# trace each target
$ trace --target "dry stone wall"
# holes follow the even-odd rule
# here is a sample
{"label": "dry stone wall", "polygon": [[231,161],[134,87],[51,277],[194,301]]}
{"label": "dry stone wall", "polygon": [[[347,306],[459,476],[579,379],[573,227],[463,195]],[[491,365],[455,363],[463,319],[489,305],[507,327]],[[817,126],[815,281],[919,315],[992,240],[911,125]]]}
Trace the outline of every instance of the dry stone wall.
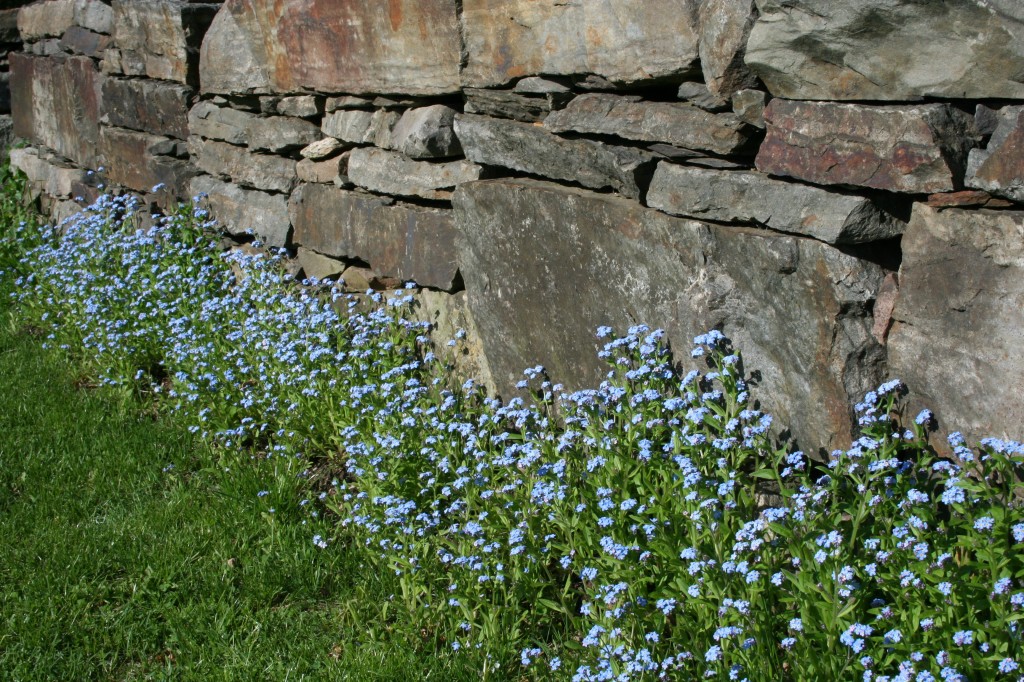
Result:
{"label": "dry stone wall", "polygon": [[[685,352],[692,336],[717,326],[733,339],[756,374],[755,397],[783,423],[798,446],[816,453],[845,445],[855,428],[850,406],[889,375],[908,380],[916,406],[931,405],[942,424],[971,436],[1022,436],[1024,409],[1018,395],[1024,372],[1024,14],[1015,0],[860,0],[842,3],[823,0],[387,0],[376,4],[343,0],[40,0],[16,14],[21,48],[10,55],[14,128],[30,145],[11,154],[58,214],[96,196],[96,177],[161,203],[202,193],[232,235],[290,249],[307,276],[344,278],[353,289],[388,288],[410,280],[426,288],[424,309],[432,320],[471,328],[478,351],[468,366],[508,396],[524,367],[542,363],[554,379],[578,388],[601,380],[594,329],[642,322],[665,328],[672,346]],[[0,4],[0,27],[10,24],[14,4]]]}

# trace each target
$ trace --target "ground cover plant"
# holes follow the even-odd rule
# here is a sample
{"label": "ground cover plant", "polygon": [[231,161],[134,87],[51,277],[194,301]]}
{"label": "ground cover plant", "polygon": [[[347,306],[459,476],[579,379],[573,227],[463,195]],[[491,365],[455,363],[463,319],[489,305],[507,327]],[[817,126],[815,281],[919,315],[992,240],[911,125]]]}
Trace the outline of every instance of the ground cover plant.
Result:
{"label": "ground cover plant", "polygon": [[250,249],[221,252],[207,212],[192,203],[150,225],[129,197],[105,196],[81,216],[46,232],[22,260],[16,301],[56,346],[88,363],[104,383],[144,395],[155,394],[218,451],[241,451],[295,468],[306,480],[302,495],[289,486],[259,487],[254,496],[304,516],[311,524],[307,540],[323,557],[355,556],[395,578],[395,591],[379,608],[382,619],[399,607],[439,651],[455,652],[492,678],[600,680],[680,679],[793,680],[825,679],[916,680],[1020,679],[1024,522],[1020,476],[1024,445],[990,438],[971,447],[953,434],[954,459],[939,459],[929,442],[934,417],[902,414],[903,385],[886,382],[856,406],[862,433],[822,465],[771,443],[771,418],[756,409],[748,392],[741,355],[715,330],[694,338],[691,371],[677,372],[657,330],[636,326],[619,336],[600,328],[609,377],[593,390],[569,392],[547,381],[541,367],[525,370],[521,396],[504,402],[488,397],[473,381],[453,382],[445,356],[451,347],[432,348],[423,325],[412,320],[413,290],[353,297],[324,282],[289,282],[279,257]]}

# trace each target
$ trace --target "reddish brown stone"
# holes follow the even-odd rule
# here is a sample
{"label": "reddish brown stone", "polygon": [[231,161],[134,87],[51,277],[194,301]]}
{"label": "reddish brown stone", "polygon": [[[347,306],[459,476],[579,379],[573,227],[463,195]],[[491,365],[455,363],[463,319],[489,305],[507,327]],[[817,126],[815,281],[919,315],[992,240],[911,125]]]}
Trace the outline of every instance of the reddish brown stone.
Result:
{"label": "reddish brown stone", "polygon": [[204,92],[230,93],[246,90],[253,92],[292,92],[303,89],[325,92],[369,93],[442,94],[458,92],[461,44],[456,0],[389,0],[383,3],[363,3],[323,0],[283,3],[278,0],[228,0],[214,21],[202,48],[200,72]]}
{"label": "reddish brown stone", "polygon": [[358,259],[367,262],[377,275],[415,281],[419,285],[446,290],[451,289],[456,280],[455,231],[452,211],[395,204],[389,199],[363,193],[344,190],[326,184],[303,184],[293,193],[290,203],[291,220],[294,227],[293,242],[328,256]]}
{"label": "reddish brown stone", "polygon": [[571,2],[552,0],[463,0],[467,61],[463,74],[464,85],[482,88],[502,85],[523,76],[540,75],[595,75],[613,82],[635,82],[698,71],[698,40],[696,26],[696,0],[674,1],[670,9],[664,3],[614,0]]}
{"label": "reddish brown stone", "polygon": [[995,198],[986,192],[978,190],[965,190],[957,192],[941,193],[929,195],[926,204],[934,208],[947,208],[958,207],[962,208],[973,207],[983,207],[994,208],[1009,207],[1013,205],[1011,201]]}
{"label": "reddish brown stone", "polygon": [[183,139],[189,136],[188,112],[191,88],[178,84],[146,79],[128,79],[107,77],[103,85],[103,104],[107,122],[113,125]]}
{"label": "reddish brown stone", "polygon": [[897,192],[932,193],[958,189],[961,185],[968,152],[974,143],[973,117],[949,105],[935,104],[912,106],[873,106],[824,102],[802,102],[774,99],[764,111],[768,134],[755,160],[758,170],[772,174],[792,177],[815,183],[874,188]]}
{"label": "reddish brown stone", "polygon": [[178,143],[172,139],[124,129],[104,127],[101,134],[101,148],[107,176],[112,182],[140,192],[149,192],[159,185],[165,186],[161,193],[167,196],[183,198],[189,194],[189,180],[198,173],[188,162],[166,155],[176,151]]}
{"label": "reddish brown stone", "polygon": [[102,75],[98,73],[94,61],[85,57],[52,58],[34,57],[19,53],[10,53],[12,105],[16,135],[53,150],[85,167],[95,167],[99,132],[99,107]]}

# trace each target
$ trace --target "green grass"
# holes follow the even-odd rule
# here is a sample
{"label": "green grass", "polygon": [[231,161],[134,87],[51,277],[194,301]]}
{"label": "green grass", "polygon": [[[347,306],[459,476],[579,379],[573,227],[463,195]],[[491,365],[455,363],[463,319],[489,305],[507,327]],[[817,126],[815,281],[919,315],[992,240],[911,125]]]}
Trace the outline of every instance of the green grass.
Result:
{"label": "green grass", "polygon": [[344,680],[480,679],[481,660],[434,655],[436,641],[414,623],[394,622],[386,601],[396,587],[361,564],[362,552],[335,545],[325,552],[312,545],[313,529],[298,504],[302,491],[298,464],[253,459],[241,453],[212,452],[181,428],[134,398],[95,388],[66,358],[40,350],[40,339],[23,329],[5,301],[0,304],[0,680]]}

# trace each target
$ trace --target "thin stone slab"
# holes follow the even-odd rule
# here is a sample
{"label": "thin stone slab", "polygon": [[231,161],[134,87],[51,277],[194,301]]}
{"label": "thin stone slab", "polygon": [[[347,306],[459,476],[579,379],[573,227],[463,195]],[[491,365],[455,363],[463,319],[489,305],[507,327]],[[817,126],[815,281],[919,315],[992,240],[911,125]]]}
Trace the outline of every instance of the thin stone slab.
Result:
{"label": "thin stone slab", "polygon": [[468,159],[480,164],[503,167],[545,177],[573,182],[595,189],[611,188],[628,197],[636,199],[641,196],[654,169],[655,155],[641,150],[605,144],[596,141],[565,139],[534,125],[461,113],[455,120],[455,129]]}
{"label": "thin stone slab", "polygon": [[524,122],[542,122],[552,110],[563,105],[572,98],[572,94],[559,94],[547,95],[525,94],[510,90],[501,90],[470,88],[464,88],[466,101],[465,112],[511,119]]}
{"label": "thin stone slab", "polygon": [[[932,409],[944,431],[961,431],[971,445],[986,436],[1021,439],[1024,422],[1024,403],[1020,399],[1020,387],[1024,382],[1024,357],[1021,353],[1021,331],[1024,327],[1024,211],[933,209],[917,203],[902,243],[903,258],[899,276],[900,290],[888,343],[891,372],[910,387],[911,414],[924,407]],[[943,438],[937,437],[932,442],[943,448]]]}
{"label": "thin stone slab", "polygon": [[101,93],[103,76],[97,71],[94,60],[84,57],[51,58],[30,56],[16,52],[10,54],[12,106],[15,135],[51,149],[86,168],[96,168],[99,137],[99,124]]}
{"label": "thin stone slab", "polygon": [[464,86],[483,88],[501,86],[523,76],[594,74],[616,83],[632,83],[698,72],[698,38],[694,13],[687,8],[699,5],[698,0],[683,0],[669,8],[660,3],[625,0],[604,0],[600,2],[563,2],[555,0],[463,0],[462,13],[467,60],[462,76]]}
{"label": "thin stone slab", "polygon": [[757,224],[777,231],[802,235],[833,244],[853,244],[889,239],[901,235],[906,225],[863,196],[838,193],[807,185],[772,179],[760,173],[749,171],[720,171],[660,162],[647,192],[647,205],[670,214],[719,222]]}
{"label": "thin stone slab", "polygon": [[1024,10],[1019,0],[859,0],[850,3],[831,0],[756,0],[760,15],[747,43],[746,63],[777,97],[805,100],[858,100],[911,101],[925,97],[979,99],[1024,99]]}
{"label": "thin stone slab", "polygon": [[276,108],[277,113],[282,115],[303,118],[309,118],[317,116],[323,113],[323,99],[310,95],[284,97],[277,103]]}
{"label": "thin stone slab", "polygon": [[359,192],[349,191],[322,184],[303,184],[293,194],[289,203],[295,243],[328,256],[361,260],[369,264],[377,275],[415,282],[420,285],[449,291],[456,282],[458,267],[454,246],[455,230],[451,210],[433,209],[393,203],[388,199]]}
{"label": "thin stone slab", "polygon": [[398,93],[416,95],[443,95],[460,90],[459,67],[462,55],[457,0],[390,0],[386,4],[316,0],[282,3],[278,0],[227,0],[203,43],[200,67],[203,91],[220,93],[317,91],[327,93]]}
{"label": "thin stone slab", "polygon": [[255,114],[228,107],[221,107],[209,101],[200,101],[188,113],[188,122],[190,133],[204,138],[219,140],[237,145],[246,145],[249,141],[249,125],[256,118]]}
{"label": "thin stone slab", "polygon": [[237,184],[250,188],[280,192],[290,192],[297,182],[296,162],[283,157],[251,152],[244,148],[213,140],[201,140],[193,136],[189,141],[192,158],[198,168],[212,175],[233,180]]}
{"label": "thin stone slab", "polygon": [[105,127],[101,129],[100,150],[107,178],[114,183],[141,192],[150,192],[160,185],[167,196],[186,199],[191,178],[198,172],[188,161],[170,156],[177,152],[181,143],[170,138],[119,128]]}
{"label": "thin stone slab", "polygon": [[499,392],[509,397],[524,368],[542,364],[553,379],[573,389],[597,386],[609,369],[595,355],[602,342],[593,338],[597,326],[610,325],[619,330],[640,322],[665,329],[671,346],[685,356],[695,335],[720,328],[743,353],[746,372],[758,371],[761,378],[752,396],[782,424],[791,426],[799,447],[810,453],[847,446],[856,425],[850,406],[882,379],[884,352],[872,335],[872,305],[882,280],[882,269],[814,240],[674,218],[619,197],[530,180],[501,179],[462,184],[454,196],[460,262],[471,309]]}
{"label": "thin stone slab", "polygon": [[986,148],[971,150],[969,158],[966,184],[970,187],[985,190],[994,195],[1018,202],[1024,203],[1024,106],[1013,106],[1001,109],[998,113],[994,131]]}
{"label": "thin stone slab", "polygon": [[310,144],[321,139],[322,135],[320,127],[304,119],[282,116],[273,116],[269,117],[255,117],[249,120],[246,132],[249,147],[254,150],[265,151],[276,153],[286,152],[305,147]]}
{"label": "thin stone slab", "polygon": [[553,112],[544,120],[544,127],[553,132],[570,132],[611,135],[631,140],[651,142],[663,142],[691,149],[705,150],[720,154],[732,154],[743,150],[750,142],[746,125],[731,113],[715,114],[685,103],[641,101],[638,97],[603,94],[585,94],[575,98],[562,110]]}
{"label": "thin stone slab", "polygon": [[103,82],[103,112],[106,122],[112,125],[180,139],[187,139],[189,132],[188,112],[192,89],[184,85],[162,81],[106,77]]}
{"label": "thin stone slab", "polygon": [[331,157],[348,148],[350,146],[334,138],[328,137],[311,143],[300,151],[300,155],[305,159],[316,161],[324,160]]}
{"label": "thin stone slab", "polygon": [[286,195],[269,193],[243,188],[208,175],[200,175],[191,180],[191,192],[193,196],[204,194],[212,214],[229,234],[236,236],[252,234],[258,237],[269,247],[282,247],[288,244],[291,226]]}
{"label": "thin stone slab", "polygon": [[756,168],[762,172],[791,177],[815,183],[880,189],[889,191],[926,194],[953,190],[961,187],[968,152],[975,143],[973,117],[947,104],[877,106],[820,102],[799,102],[775,99],[765,109],[767,135],[756,158]]}
{"label": "thin stone slab", "polygon": [[399,196],[416,197],[433,200],[449,200],[452,196],[450,190],[462,183],[479,180],[482,170],[480,166],[464,159],[440,163],[414,160],[400,153],[369,147],[352,149],[348,160],[347,175],[354,184],[374,192]]}

